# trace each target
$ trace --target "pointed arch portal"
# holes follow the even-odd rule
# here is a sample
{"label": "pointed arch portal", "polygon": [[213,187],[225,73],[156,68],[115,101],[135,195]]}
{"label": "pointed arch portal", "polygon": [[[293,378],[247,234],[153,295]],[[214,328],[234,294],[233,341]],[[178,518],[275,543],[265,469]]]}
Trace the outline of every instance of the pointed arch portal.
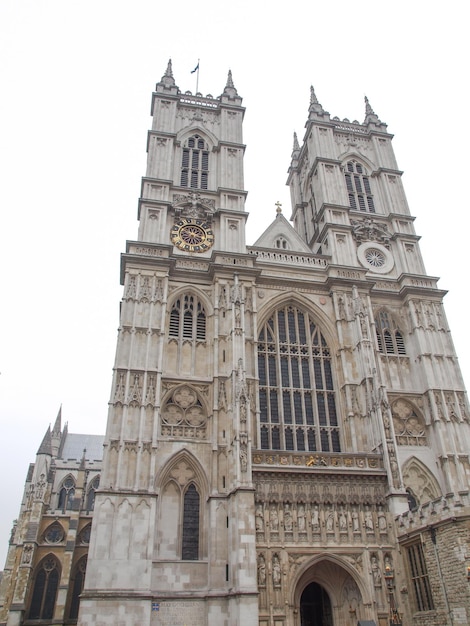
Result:
{"label": "pointed arch portal", "polygon": [[300,601],[300,606],[301,626],[333,626],[333,619],[330,599],[324,588],[316,582],[312,582],[306,587],[302,593]]}

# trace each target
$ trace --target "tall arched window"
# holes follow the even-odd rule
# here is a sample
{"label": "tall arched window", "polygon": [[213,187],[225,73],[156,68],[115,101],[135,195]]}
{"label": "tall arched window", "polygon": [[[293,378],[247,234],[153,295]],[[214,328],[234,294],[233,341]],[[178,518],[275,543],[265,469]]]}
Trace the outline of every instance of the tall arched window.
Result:
{"label": "tall arched window", "polygon": [[181,339],[194,339],[204,341],[206,337],[206,316],[204,307],[195,296],[187,294],[182,297],[177,299],[173,304],[170,315],[169,333],[170,337],[177,337]]}
{"label": "tall arched window", "polygon": [[199,519],[200,497],[195,485],[191,483],[184,494],[183,505],[182,549],[182,560],[197,560],[199,557]]}
{"label": "tall arched window", "polygon": [[308,314],[294,306],[285,306],[274,313],[261,330],[258,339],[258,358],[260,418],[260,445],[262,449],[308,451],[340,451],[340,440],[331,362],[330,350],[321,332]]}
{"label": "tall arched window", "polygon": [[380,353],[389,354],[406,355],[406,351],[404,341],[403,334],[393,319],[389,315],[387,311],[380,311],[375,319],[377,342]]}
{"label": "tall arched window", "polygon": [[66,510],[72,510],[74,497],[75,493],[75,483],[74,479],[69,475],[64,481],[61,488],[59,493],[58,504],[58,508],[62,510],[65,513]]}
{"label": "tall arched window", "polygon": [[196,189],[208,189],[209,156],[209,152],[207,144],[200,136],[196,134],[188,139],[182,153],[181,180],[181,186]]}
{"label": "tall arched window", "polygon": [[75,568],[72,575],[72,579],[69,588],[71,594],[69,608],[69,619],[77,619],[80,601],[80,596],[83,590],[85,578],[87,560],[87,556],[85,556],[80,559]]}
{"label": "tall arched window", "polygon": [[100,477],[96,476],[91,482],[87,493],[86,506],[86,511],[93,511],[96,493],[97,488],[98,489],[100,481]]}
{"label": "tall arched window", "polygon": [[369,179],[362,165],[356,161],[350,161],[346,163],[345,179],[348,195],[350,208],[362,211],[375,213],[375,207],[370,185]]}
{"label": "tall arched window", "polygon": [[33,589],[28,617],[29,620],[38,619],[52,619],[55,605],[60,575],[59,566],[56,558],[51,555],[41,561],[36,572],[33,585]]}

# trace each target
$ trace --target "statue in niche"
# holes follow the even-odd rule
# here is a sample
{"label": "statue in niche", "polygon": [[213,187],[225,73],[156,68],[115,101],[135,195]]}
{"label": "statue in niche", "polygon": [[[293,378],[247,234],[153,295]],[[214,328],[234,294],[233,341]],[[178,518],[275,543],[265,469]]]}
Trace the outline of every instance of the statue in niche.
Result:
{"label": "statue in niche", "polygon": [[279,527],[279,518],[277,508],[274,504],[271,506],[270,513],[270,527],[271,531],[276,532],[278,531]]}
{"label": "statue in niche", "polygon": [[22,557],[22,561],[25,565],[30,563],[32,558],[33,546],[31,545],[26,545],[24,548]]}
{"label": "statue in niche", "polygon": [[265,531],[264,530],[264,522],[263,509],[261,504],[258,504],[255,515],[255,523],[256,531],[261,532]]}
{"label": "statue in niche", "polygon": [[293,526],[292,514],[289,503],[286,503],[284,509],[284,528],[286,532],[292,532]]}
{"label": "statue in niche", "polygon": [[374,554],[371,558],[371,567],[373,582],[375,587],[380,587],[382,584],[382,575],[380,570],[379,563],[377,558]]}
{"label": "statue in niche", "polygon": [[272,562],[272,572],[273,582],[274,586],[280,586],[281,582],[281,569],[279,557],[277,554],[274,554]]}
{"label": "statue in niche", "polygon": [[261,586],[265,586],[266,582],[266,565],[264,556],[260,553],[258,556],[258,584]]}
{"label": "statue in niche", "polygon": [[326,517],[326,528],[327,532],[333,532],[334,530],[334,513],[333,509],[329,508],[327,512]]}
{"label": "statue in niche", "polygon": [[320,525],[319,522],[319,510],[317,505],[313,508],[312,515],[312,526],[314,530],[318,530]]}
{"label": "statue in niche", "polygon": [[373,532],[374,530],[374,525],[373,520],[372,513],[370,510],[366,510],[364,516],[364,525],[367,531],[369,532]]}
{"label": "statue in niche", "polygon": [[339,319],[343,320],[347,319],[344,298],[341,294],[338,298]]}
{"label": "statue in niche", "polygon": [[45,475],[43,472],[36,484],[35,489],[35,496],[38,500],[43,498],[46,486]]}
{"label": "statue in niche", "polygon": [[352,519],[353,532],[360,532],[359,519],[359,515],[357,511],[358,510],[354,510],[351,515]]}
{"label": "statue in niche", "polygon": [[340,531],[345,532],[347,531],[347,518],[346,514],[344,510],[341,510],[339,517],[339,523]]}
{"label": "statue in niche", "polygon": [[379,512],[378,513],[378,523],[379,531],[382,532],[386,532],[387,528],[387,524],[386,517],[384,511],[380,508]]}
{"label": "statue in niche", "polygon": [[240,446],[240,461],[241,471],[245,473],[247,470],[248,461],[247,452],[247,445],[243,442]]}
{"label": "statue in niche", "polygon": [[305,509],[304,505],[301,503],[298,507],[297,518],[297,523],[299,532],[303,532],[306,530]]}

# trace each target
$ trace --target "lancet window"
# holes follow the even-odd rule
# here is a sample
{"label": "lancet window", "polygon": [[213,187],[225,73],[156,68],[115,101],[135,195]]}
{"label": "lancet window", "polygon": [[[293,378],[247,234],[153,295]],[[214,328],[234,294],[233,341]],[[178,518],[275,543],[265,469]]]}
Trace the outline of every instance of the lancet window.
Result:
{"label": "lancet window", "polygon": [[75,483],[74,479],[69,475],[64,481],[61,488],[59,493],[58,504],[58,508],[64,512],[67,510],[72,510],[74,497],[75,493]]}
{"label": "lancet window", "polygon": [[369,179],[362,165],[356,161],[348,161],[346,165],[345,178],[346,185],[349,201],[349,205],[351,209],[358,210],[365,212],[375,213],[375,207]]}
{"label": "lancet window", "polygon": [[100,477],[96,476],[92,481],[88,489],[86,503],[86,511],[93,511],[94,507],[96,492],[99,486],[100,481]]}
{"label": "lancet window", "polygon": [[199,517],[200,497],[195,485],[191,483],[184,494],[183,509],[182,544],[182,560],[197,560],[199,557]]}
{"label": "lancet window", "polygon": [[259,444],[260,449],[307,451],[340,451],[340,437],[330,350],[323,335],[310,315],[294,306],[285,306],[274,313],[261,330],[258,339],[258,369],[260,385],[259,396],[260,411]]}
{"label": "lancet window", "polygon": [[198,134],[192,136],[188,139],[182,152],[181,181],[181,186],[196,189],[208,189],[209,159],[209,152],[207,144]]}

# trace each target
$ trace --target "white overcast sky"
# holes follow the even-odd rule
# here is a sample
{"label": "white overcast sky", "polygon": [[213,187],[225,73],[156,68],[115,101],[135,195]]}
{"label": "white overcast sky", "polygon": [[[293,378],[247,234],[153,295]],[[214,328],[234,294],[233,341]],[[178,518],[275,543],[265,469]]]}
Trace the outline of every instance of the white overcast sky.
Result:
{"label": "white overcast sky", "polygon": [[248,244],[253,242],[275,215],[274,203],[280,199],[288,218],[290,202],[286,181],[294,129],[302,139],[312,83],[323,107],[336,117],[364,121],[364,95],[395,137],[394,146],[416,227],[428,273],[440,277],[440,287],[447,290],[446,311],[466,381],[470,381],[467,322],[469,261],[464,258],[469,242],[468,148],[470,137],[468,118],[469,50],[465,1],[349,1],[272,3],[259,0],[216,1],[4,0],[0,1],[0,226],[1,230],[0,457],[0,570],[3,565],[12,520],[17,517],[25,475],[49,423],[53,422],[61,404],[71,432],[104,433],[114,356],[120,297],[119,266],[126,239],[137,238],[137,201],[146,161],[145,150],[152,90],[172,57],[175,80],[182,91],[195,91],[195,75],[190,73],[200,57],[199,91],[217,96],[223,91],[229,67],[245,108],[245,186],[248,191]]}

